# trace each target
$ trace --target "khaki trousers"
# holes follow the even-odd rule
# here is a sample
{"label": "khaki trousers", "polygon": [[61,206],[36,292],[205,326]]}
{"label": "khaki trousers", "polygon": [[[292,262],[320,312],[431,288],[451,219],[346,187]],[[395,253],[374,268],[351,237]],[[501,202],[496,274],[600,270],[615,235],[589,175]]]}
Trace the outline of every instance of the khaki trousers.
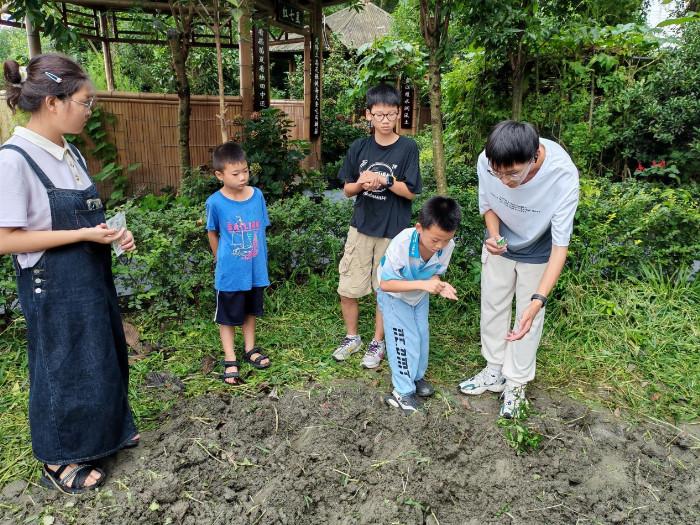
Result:
{"label": "khaki trousers", "polygon": [[530,331],[520,340],[511,342],[504,340],[508,332],[512,327],[512,303],[514,294],[516,299],[516,324],[524,310],[531,303],[531,295],[535,293],[547,263],[533,264],[513,261],[500,256],[489,254],[484,246],[482,252],[481,295],[481,321],[480,326],[482,355],[493,368],[502,367],[502,373],[510,385],[523,385],[534,378],[536,366],[536,354],[542,333],[545,308],[541,309],[533,321]]}

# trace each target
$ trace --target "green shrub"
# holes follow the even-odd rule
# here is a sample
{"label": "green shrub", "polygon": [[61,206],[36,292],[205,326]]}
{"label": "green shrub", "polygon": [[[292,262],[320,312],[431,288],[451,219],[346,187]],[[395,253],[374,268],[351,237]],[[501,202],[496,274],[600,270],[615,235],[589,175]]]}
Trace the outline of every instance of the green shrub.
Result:
{"label": "green shrub", "polygon": [[688,267],[700,258],[700,198],[689,190],[650,185],[634,181],[615,183],[602,179],[582,179],[580,201],[570,248],[569,264],[576,272],[616,278],[639,277],[642,266],[650,265],[672,273],[681,267]]}
{"label": "green shrub", "polygon": [[260,188],[265,195],[268,202],[299,192],[303,189],[303,172],[300,163],[308,154],[310,150],[308,142],[299,140],[290,140],[289,136],[293,123],[282,110],[274,108],[268,108],[252,115],[251,119],[245,120],[243,133],[242,137],[237,138],[245,151],[251,170],[251,184]]}
{"label": "green shrub", "polygon": [[213,260],[206,236],[203,204],[192,205],[187,198],[156,197],[150,196],[141,201],[132,201],[124,207],[128,224],[136,239],[137,252],[117,260],[114,266],[115,277],[123,288],[129,292],[125,306],[130,309],[147,309],[155,318],[180,317],[203,305],[213,305]]}
{"label": "green shrub", "polygon": [[[131,256],[115,261],[115,275],[121,288],[129,292],[123,303],[129,309],[144,310],[157,318],[179,317],[196,312],[202,308],[213,308],[213,260],[206,236],[203,204],[184,197],[177,198],[148,196],[124,206],[128,222],[137,240],[138,250]],[[301,282],[312,273],[321,273],[336,265],[342,251],[351,213],[350,201],[335,203],[324,201],[317,203],[306,197],[298,195],[269,204],[269,213],[272,225],[268,230],[268,245],[270,278],[273,285],[289,278]]]}
{"label": "green shrub", "polygon": [[344,158],[349,148],[353,141],[359,138],[367,136],[367,129],[366,122],[362,121],[357,123],[352,123],[349,117],[339,113],[333,114],[329,109],[322,113],[322,145],[323,159],[324,163],[329,162],[335,162]]}
{"label": "green shrub", "polygon": [[8,319],[12,316],[11,308],[13,304],[17,299],[16,287],[15,272],[11,257],[10,256],[0,257],[0,324],[3,319]]}
{"label": "green shrub", "polygon": [[221,188],[221,184],[215,175],[209,171],[192,168],[185,172],[180,185],[179,194],[190,199],[195,203],[204,203],[209,196]]}
{"label": "green shrub", "polygon": [[347,200],[337,203],[326,200],[317,203],[303,196],[297,196],[279,201],[268,207],[271,224],[268,232],[269,269],[271,280],[276,281],[287,279],[301,280],[312,273],[321,273],[336,266],[342,253],[352,211],[351,201]]}

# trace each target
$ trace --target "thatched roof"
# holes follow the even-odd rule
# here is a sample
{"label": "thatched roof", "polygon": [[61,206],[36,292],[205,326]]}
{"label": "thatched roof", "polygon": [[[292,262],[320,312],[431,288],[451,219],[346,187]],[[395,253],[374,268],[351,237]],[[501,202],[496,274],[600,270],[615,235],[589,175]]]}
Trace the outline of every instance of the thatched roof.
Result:
{"label": "thatched roof", "polygon": [[[377,38],[387,35],[391,29],[392,21],[392,15],[366,0],[362,10],[358,12],[350,8],[344,8],[324,18],[325,25],[337,36],[346,48],[354,50],[367,43],[371,43]],[[303,51],[303,43],[277,45],[271,47],[270,52],[298,52]],[[299,35],[289,35],[290,39]]]}

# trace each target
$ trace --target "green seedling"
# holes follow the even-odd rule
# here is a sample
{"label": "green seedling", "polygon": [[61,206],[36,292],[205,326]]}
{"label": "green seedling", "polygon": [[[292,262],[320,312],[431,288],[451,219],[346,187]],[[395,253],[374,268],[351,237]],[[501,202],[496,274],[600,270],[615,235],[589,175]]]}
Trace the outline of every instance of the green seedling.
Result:
{"label": "green seedling", "polygon": [[501,418],[497,421],[498,426],[504,429],[504,437],[509,446],[515,450],[518,455],[528,453],[537,450],[541,443],[543,436],[537,432],[529,428],[525,422],[529,415],[529,405],[526,401],[521,407],[517,415],[511,419]]}
{"label": "green seedling", "polygon": [[504,237],[499,237],[496,243],[499,248],[502,247],[504,247],[507,243],[507,239]]}

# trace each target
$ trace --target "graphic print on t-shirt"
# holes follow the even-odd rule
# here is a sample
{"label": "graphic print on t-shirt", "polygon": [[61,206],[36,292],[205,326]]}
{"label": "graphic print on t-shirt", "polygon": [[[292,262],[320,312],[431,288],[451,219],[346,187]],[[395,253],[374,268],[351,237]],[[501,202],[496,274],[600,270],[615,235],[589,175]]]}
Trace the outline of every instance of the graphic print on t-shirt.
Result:
{"label": "graphic print on t-shirt", "polygon": [[[374,162],[367,168],[363,168],[368,162],[367,158],[361,162],[359,170],[361,174],[364,171],[368,171],[379,174],[381,176],[386,177],[390,175],[394,177],[394,170],[399,166],[396,164],[389,165],[382,162]],[[384,201],[387,199],[386,192],[391,190],[385,187],[381,187],[372,191],[367,190],[363,192],[364,196],[377,200]]]}
{"label": "graphic print on t-shirt", "polygon": [[244,260],[250,260],[257,256],[259,251],[258,244],[258,236],[257,234],[260,229],[260,220],[244,222],[240,216],[236,216],[236,222],[227,221],[226,226],[226,230],[231,236],[232,255],[240,258]]}

